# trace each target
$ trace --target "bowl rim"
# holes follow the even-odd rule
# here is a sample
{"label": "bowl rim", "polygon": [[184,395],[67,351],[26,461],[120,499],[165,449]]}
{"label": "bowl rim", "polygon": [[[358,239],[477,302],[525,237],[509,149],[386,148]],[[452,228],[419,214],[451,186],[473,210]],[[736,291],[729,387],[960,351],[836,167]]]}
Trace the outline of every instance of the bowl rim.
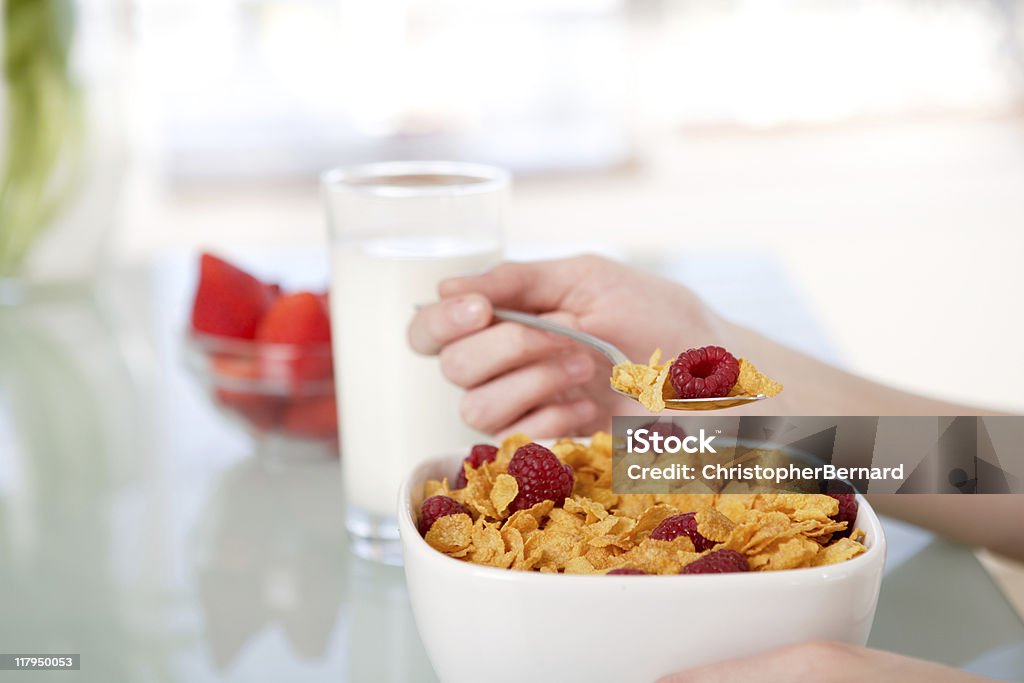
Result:
{"label": "bowl rim", "polygon": [[[406,566],[410,555],[415,554],[430,562],[441,562],[441,568],[471,576],[502,581],[555,582],[563,586],[581,582],[624,580],[631,583],[641,580],[677,580],[678,575],[625,575],[545,573],[533,571],[521,571],[485,566],[450,557],[428,545],[417,529],[413,507],[414,486],[423,486],[426,471],[442,465],[454,467],[465,456],[449,454],[428,458],[412,468],[403,481],[399,491],[398,508],[399,529]],[[884,564],[886,555],[886,539],[879,517],[863,495],[857,492],[859,511],[866,511],[865,523],[860,525],[868,534],[872,544],[861,555],[835,564],[775,571],[687,575],[689,581],[788,582],[792,580],[830,582],[867,570],[876,563]],[[554,443],[555,439],[543,439],[537,443]]]}
{"label": "bowl rim", "polygon": [[[460,161],[427,159],[407,161],[384,161],[334,167],[323,171],[319,176],[321,191],[327,196],[351,194],[390,199],[414,199],[421,198],[478,195],[506,190],[511,182],[511,175],[504,169],[493,165]],[[452,182],[443,182],[431,185],[416,185],[412,186],[395,183],[394,179],[411,175],[434,175],[451,177]],[[460,177],[470,182],[453,182]]]}
{"label": "bowl rim", "polygon": [[333,371],[330,376],[305,379],[298,379],[282,374],[267,373],[256,377],[243,377],[215,372],[210,357],[219,354],[248,361],[266,361],[265,368],[284,368],[287,363],[303,359],[314,358],[325,359],[332,358],[330,342],[310,345],[271,343],[206,334],[189,329],[184,334],[184,343],[181,349],[182,360],[185,366],[204,387],[238,393],[259,395],[269,398],[318,398],[336,394],[336,384]]}

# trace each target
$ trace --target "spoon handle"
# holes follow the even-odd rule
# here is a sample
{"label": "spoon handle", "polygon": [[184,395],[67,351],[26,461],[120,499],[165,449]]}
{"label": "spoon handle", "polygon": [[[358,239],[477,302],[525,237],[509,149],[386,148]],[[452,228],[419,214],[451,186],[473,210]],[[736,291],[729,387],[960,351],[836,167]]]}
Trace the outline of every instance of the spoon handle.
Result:
{"label": "spoon handle", "polygon": [[541,317],[507,309],[494,308],[493,316],[498,319],[517,323],[540,330],[549,332],[567,337],[592,348],[600,352],[614,365],[630,361],[623,352],[611,343],[574,329],[551,321]]}

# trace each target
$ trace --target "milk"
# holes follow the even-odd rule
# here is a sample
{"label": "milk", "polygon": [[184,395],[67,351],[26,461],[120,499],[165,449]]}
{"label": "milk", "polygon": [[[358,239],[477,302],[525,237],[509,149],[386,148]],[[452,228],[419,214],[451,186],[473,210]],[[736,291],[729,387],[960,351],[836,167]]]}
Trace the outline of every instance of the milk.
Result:
{"label": "milk", "polygon": [[458,452],[482,438],[459,419],[460,389],[444,380],[437,357],[419,356],[407,344],[407,327],[416,305],[437,300],[437,283],[444,278],[483,271],[499,262],[500,250],[495,244],[443,239],[404,239],[340,243],[333,247],[331,302],[333,321],[333,341],[338,385],[342,476],[347,505],[384,518],[395,517],[397,492],[403,478],[419,461],[444,453]]}

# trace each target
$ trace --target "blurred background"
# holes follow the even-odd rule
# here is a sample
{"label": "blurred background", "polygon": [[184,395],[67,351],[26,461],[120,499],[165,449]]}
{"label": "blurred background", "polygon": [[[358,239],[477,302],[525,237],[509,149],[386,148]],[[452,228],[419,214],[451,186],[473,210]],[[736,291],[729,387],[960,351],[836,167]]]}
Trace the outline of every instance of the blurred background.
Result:
{"label": "blurred background", "polygon": [[[65,66],[81,103],[78,137],[89,150],[76,190],[90,227],[65,230],[54,249],[33,248],[28,268],[61,275],[72,269],[67,256],[101,244],[95,261],[128,265],[194,246],[317,247],[326,239],[315,176],[330,165],[389,158],[454,158],[497,163],[514,169],[517,179],[509,243],[548,246],[556,253],[593,247],[636,259],[664,250],[718,253],[716,269],[734,268],[728,254],[752,250],[768,253],[796,285],[851,369],[892,384],[962,402],[1020,411],[1021,366],[1013,357],[1024,329],[1016,308],[1024,286],[1024,230],[1024,4],[1013,0],[857,1],[774,0],[715,2],[640,0],[553,0],[482,4],[468,0],[49,0],[35,4],[76,17]],[[102,225],[103,241],[85,236]],[[8,26],[9,47],[21,37]]]}
{"label": "blurred background", "polygon": [[[457,158],[505,164],[518,175],[510,243],[560,242],[574,248],[607,247],[627,256],[667,250],[764,250],[776,257],[806,296],[850,368],[880,380],[954,400],[1011,409],[1024,407],[1015,388],[1024,377],[1013,356],[1024,325],[1012,312],[1023,289],[1024,197],[1024,3],[1008,0],[873,1],[758,0],[708,3],[660,0],[548,0],[482,4],[468,0],[49,0],[37,4],[76,20],[67,58],[68,79],[81,97],[81,133],[91,151],[77,189],[94,220],[61,242],[57,257],[35,249],[32,267],[60,274],[69,269],[66,252],[102,223],[106,232],[98,258],[129,264],[193,245],[304,246],[325,244],[325,232],[316,186],[317,172],[330,165],[388,158]],[[7,25],[9,44],[28,35]]]}

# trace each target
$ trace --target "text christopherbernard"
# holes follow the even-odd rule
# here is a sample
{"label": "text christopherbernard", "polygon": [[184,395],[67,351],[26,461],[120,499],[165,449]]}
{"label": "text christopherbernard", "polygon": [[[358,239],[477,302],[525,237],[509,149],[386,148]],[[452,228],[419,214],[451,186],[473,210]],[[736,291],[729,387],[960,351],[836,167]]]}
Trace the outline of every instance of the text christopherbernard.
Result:
{"label": "text christopherbernard", "polygon": [[[735,464],[710,463],[701,465],[673,462],[662,465],[631,464],[626,469],[627,476],[634,480],[671,480],[694,481],[698,480],[743,481],[773,481],[777,484],[788,481],[802,480],[809,481],[834,480],[904,480],[904,464],[891,467],[840,467],[830,464],[810,466],[793,463],[770,466],[749,463]],[[654,454],[718,454],[713,444],[716,436],[707,434],[702,428],[698,434],[681,437],[673,435],[667,436],[645,429],[629,429],[626,433],[628,454]]]}

